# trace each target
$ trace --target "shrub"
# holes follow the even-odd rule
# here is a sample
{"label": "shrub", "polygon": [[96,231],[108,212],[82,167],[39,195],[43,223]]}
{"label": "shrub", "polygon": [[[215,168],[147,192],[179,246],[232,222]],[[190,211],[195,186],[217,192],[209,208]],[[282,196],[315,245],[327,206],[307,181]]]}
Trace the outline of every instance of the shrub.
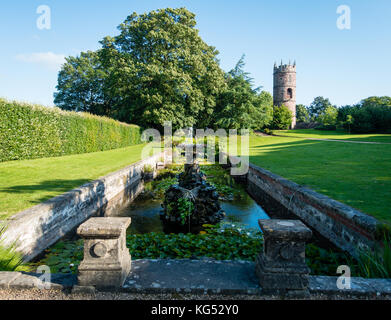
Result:
{"label": "shrub", "polygon": [[125,147],[140,143],[140,127],[126,124],[108,118],[96,116],[90,114],[62,111],[57,108],[49,108],[41,106],[15,102],[0,99],[0,162],[16,160],[42,158],[102,151]]}
{"label": "shrub", "polygon": [[391,133],[391,97],[371,97],[366,99],[365,99],[358,104],[353,106],[345,106],[338,109],[338,121],[343,122],[344,128],[355,133]]}
{"label": "shrub", "polygon": [[384,133],[391,132],[391,106],[383,106],[371,105],[373,106],[356,107],[352,109],[351,117],[355,120],[351,125],[352,132],[361,133],[377,133],[375,132]]}
{"label": "shrub", "polygon": [[273,118],[272,125],[272,129],[280,130],[284,130],[289,129],[292,123],[292,119],[293,117],[292,112],[284,105],[280,107],[274,107]]}

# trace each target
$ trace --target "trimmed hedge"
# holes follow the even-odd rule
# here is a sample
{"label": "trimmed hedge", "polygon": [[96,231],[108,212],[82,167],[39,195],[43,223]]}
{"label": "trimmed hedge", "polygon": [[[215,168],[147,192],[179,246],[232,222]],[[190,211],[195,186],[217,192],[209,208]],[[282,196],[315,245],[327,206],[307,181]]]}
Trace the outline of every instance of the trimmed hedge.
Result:
{"label": "trimmed hedge", "polygon": [[96,152],[126,147],[140,143],[140,127],[119,122],[109,118],[96,116],[86,113],[80,113],[63,111],[57,108],[49,108],[41,106],[9,101],[0,98],[0,162],[15,160],[30,159]]}

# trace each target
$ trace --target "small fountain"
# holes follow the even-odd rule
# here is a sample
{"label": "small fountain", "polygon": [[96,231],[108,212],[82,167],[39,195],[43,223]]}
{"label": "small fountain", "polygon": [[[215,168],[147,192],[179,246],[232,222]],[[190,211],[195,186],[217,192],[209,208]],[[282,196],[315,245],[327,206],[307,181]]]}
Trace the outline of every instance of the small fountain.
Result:
{"label": "small fountain", "polygon": [[170,227],[175,230],[180,230],[185,229],[189,231],[197,231],[205,224],[215,225],[224,219],[225,213],[222,209],[219,202],[219,196],[215,187],[207,182],[205,174],[201,172],[199,164],[196,162],[189,164],[185,164],[184,172],[179,175],[179,184],[172,185],[166,192],[163,207],[164,211],[161,216],[166,227]]}

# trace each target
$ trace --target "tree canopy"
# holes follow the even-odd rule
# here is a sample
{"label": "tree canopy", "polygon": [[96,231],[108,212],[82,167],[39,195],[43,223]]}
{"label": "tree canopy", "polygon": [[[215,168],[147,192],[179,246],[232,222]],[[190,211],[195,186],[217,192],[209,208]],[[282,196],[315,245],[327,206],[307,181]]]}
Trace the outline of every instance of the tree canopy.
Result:
{"label": "tree canopy", "polygon": [[252,86],[252,80],[244,70],[244,55],[239,61],[235,68],[226,73],[220,68],[216,48],[205,43],[199,35],[196,25],[195,15],[184,8],[175,9],[167,8],[140,14],[134,13],[127,17],[125,21],[119,25],[119,35],[112,37],[106,37],[100,42],[102,47],[95,52],[82,52],[78,57],[68,57],[59,74],[55,103],[62,109],[88,112],[112,117],[118,120],[146,127],[161,129],[165,121],[172,121],[174,129],[195,126],[199,128],[214,127],[233,129],[245,128],[252,129],[259,129],[269,124],[272,118],[272,98],[270,94]]}
{"label": "tree canopy", "polygon": [[220,95],[217,101],[216,113],[214,119],[214,128],[239,129],[243,128],[252,129],[261,129],[270,124],[273,116],[273,99],[269,92],[264,91],[260,92],[260,88],[252,89],[252,80],[247,72],[244,71],[244,54],[235,67],[226,74],[227,89]]}
{"label": "tree canopy", "polygon": [[306,123],[310,121],[309,111],[308,110],[306,106],[302,104],[298,104],[296,107],[296,114],[297,122],[299,122]]}
{"label": "tree canopy", "polygon": [[78,58],[68,58],[59,75],[57,90],[55,97],[56,104],[62,108],[87,111],[95,113],[97,109],[110,106],[108,113],[120,120],[148,126],[161,127],[165,121],[172,120],[174,127],[201,125],[213,115],[217,97],[225,88],[224,72],[220,68],[217,58],[218,51],[213,47],[206,44],[201,38],[196,27],[195,15],[184,8],[175,9],[167,8],[139,15],[133,12],[118,28],[121,34],[113,38],[107,37],[101,41],[102,49],[97,52],[82,53]]}
{"label": "tree canopy", "polygon": [[82,52],[79,57],[68,57],[58,76],[58,83],[54,101],[57,106],[64,110],[72,110],[80,112],[88,112],[99,115],[110,115],[110,98],[105,89],[105,83],[107,78],[107,74],[101,64],[98,52],[87,51],[89,52]]}
{"label": "tree canopy", "polygon": [[308,110],[310,114],[311,120],[317,122],[320,115],[325,112],[325,111],[328,107],[332,107],[332,105],[329,99],[319,96],[318,98],[317,96],[308,108]]}

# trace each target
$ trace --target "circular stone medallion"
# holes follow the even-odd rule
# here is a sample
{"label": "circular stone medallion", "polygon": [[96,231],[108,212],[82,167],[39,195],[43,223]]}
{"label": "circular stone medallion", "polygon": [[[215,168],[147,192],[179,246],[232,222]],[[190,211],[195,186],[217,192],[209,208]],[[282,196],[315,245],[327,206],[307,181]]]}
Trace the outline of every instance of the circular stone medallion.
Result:
{"label": "circular stone medallion", "polygon": [[93,248],[93,253],[98,257],[100,258],[105,256],[107,253],[107,249],[105,245],[101,242],[94,244]]}

